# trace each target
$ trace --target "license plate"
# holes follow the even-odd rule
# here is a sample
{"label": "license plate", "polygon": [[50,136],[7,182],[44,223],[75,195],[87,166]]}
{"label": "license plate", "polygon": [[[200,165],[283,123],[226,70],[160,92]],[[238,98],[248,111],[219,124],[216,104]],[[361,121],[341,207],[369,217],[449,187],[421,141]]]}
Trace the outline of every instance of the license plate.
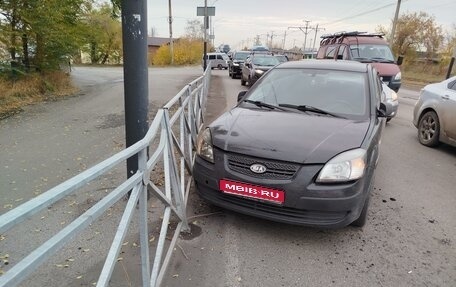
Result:
{"label": "license plate", "polygon": [[256,199],[282,204],[285,198],[285,192],[281,190],[245,183],[230,180],[222,179],[219,183],[219,187],[222,192],[228,194],[232,194],[248,198]]}

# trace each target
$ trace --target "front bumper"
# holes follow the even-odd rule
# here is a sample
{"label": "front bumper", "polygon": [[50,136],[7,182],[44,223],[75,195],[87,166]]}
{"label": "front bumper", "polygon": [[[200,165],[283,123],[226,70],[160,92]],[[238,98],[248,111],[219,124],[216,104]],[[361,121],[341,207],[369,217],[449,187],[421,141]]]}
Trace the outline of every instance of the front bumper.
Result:
{"label": "front bumper", "polygon": [[390,103],[392,108],[392,112],[388,115],[387,116],[388,119],[391,119],[395,117],[397,113],[399,103],[398,100],[394,101],[393,102],[392,100],[388,102]]}
{"label": "front bumper", "polygon": [[[197,156],[195,162],[193,174],[197,191],[202,198],[215,205],[241,213],[283,223],[325,228],[339,228],[347,226],[359,217],[365,201],[369,193],[372,175],[367,173],[365,177],[357,181],[344,184],[315,184],[314,179],[324,165],[297,165],[297,171],[289,178],[260,178],[249,171],[235,170],[230,166],[230,155],[214,148],[215,164],[209,163]],[[282,205],[267,202],[223,193],[219,189],[219,179],[228,179],[284,190],[286,199]],[[266,162],[261,159],[252,159],[256,162]]]}

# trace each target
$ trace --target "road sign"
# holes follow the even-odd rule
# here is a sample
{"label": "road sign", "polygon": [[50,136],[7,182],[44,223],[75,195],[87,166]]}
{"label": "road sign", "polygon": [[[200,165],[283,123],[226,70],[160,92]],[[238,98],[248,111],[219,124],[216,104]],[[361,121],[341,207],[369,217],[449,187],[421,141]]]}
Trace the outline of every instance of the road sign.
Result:
{"label": "road sign", "polygon": [[207,15],[205,15],[205,8],[204,6],[202,7],[197,7],[197,16],[215,16],[215,8],[214,6],[208,7],[207,8]]}

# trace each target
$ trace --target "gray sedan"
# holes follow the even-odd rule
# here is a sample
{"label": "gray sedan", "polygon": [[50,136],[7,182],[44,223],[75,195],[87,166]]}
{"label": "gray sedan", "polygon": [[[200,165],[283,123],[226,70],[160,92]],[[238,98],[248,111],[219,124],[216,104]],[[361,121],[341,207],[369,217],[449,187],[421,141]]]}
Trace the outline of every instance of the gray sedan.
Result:
{"label": "gray sedan", "polygon": [[446,143],[453,146],[456,146],[456,76],[438,83],[430,84],[423,88],[421,91],[420,97],[414,108],[414,116],[413,123],[418,129],[418,138],[421,144],[428,146],[436,146],[440,142]]}

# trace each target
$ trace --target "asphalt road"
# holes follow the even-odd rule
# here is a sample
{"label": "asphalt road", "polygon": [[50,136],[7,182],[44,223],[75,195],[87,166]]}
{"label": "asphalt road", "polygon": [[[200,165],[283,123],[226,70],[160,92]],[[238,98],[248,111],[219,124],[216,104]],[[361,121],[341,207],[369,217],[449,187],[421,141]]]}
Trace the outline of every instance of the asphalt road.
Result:
{"label": "asphalt road", "polygon": [[[118,152],[125,147],[123,84],[123,71],[121,67],[109,68],[75,67],[71,75],[74,82],[81,90],[77,95],[63,100],[38,104],[26,107],[23,112],[0,122],[0,215]],[[99,220],[53,257],[20,286],[91,286],[97,279],[121,215],[125,202],[120,202]],[[95,202],[125,179],[126,165],[120,165],[117,169],[73,195],[69,196],[36,215],[5,234],[0,234],[0,272],[5,271],[63,227],[92,206]],[[186,84],[200,76],[203,70],[199,67],[186,67],[182,68],[157,68],[149,69],[150,111],[151,120],[155,111],[181,90]],[[138,267],[129,261],[139,259],[133,255],[129,256],[123,255],[124,261],[119,263],[114,276],[114,286],[136,286]],[[138,254],[138,234],[133,225],[133,232],[126,240],[123,253]]]}
{"label": "asphalt road", "polygon": [[[181,239],[168,271],[163,286],[456,286],[456,193],[456,149],[445,145],[432,149],[421,146],[416,139],[416,130],[411,123],[413,106],[418,96],[417,91],[401,89],[399,114],[387,126],[384,134],[374,192],[371,202],[368,224],[362,230],[350,227],[339,230],[318,230],[275,223],[223,210],[208,205],[192,192],[189,202],[188,214],[194,226],[192,239]],[[122,68],[96,69],[77,67],[71,76],[82,89],[80,94],[65,100],[30,106],[22,113],[0,122],[0,214],[16,206],[124,148]],[[122,209],[121,202],[38,270],[20,286],[92,286],[96,280]],[[1,258],[8,253],[11,266],[55,231],[83,212],[125,176],[123,166],[80,194],[68,198],[37,215],[14,230],[0,236],[0,270],[9,268]],[[178,92],[183,85],[201,74],[201,67],[170,69],[150,69],[151,117],[156,108]],[[229,79],[227,71],[214,70],[207,112],[207,121],[211,120],[235,104],[238,91],[244,89],[238,80]],[[121,259],[117,265],[111,286],[139,286],[137,235],[134,231],[126,240]],[[159,214],[152,208],[152,215]]]}
{"label": "asphalt road", "polygon": [[[172,262],[164,286],[412,286],[456,286],[456,149],[445,145],[432,149],[419,144],[416,137],[416,130],[411,121],[414,103],[418,97],[418,92],[404,88],[399,91],[400,105],[398,115],[387,125],[383,135],[380,158],[369,213],[368,224],[362,229],[349,227],[339,230],[319,230],[276,223],[231,212],[208,205],[195,194],[190,198],[189,213],[192,222],[201,229],[201,235],[193,239],[180,242],[183,252],[178,249]],[[212,109],[210,120],[235,104],[238,91],[242,90],[239,80],[229,79],[227,71],[213,71],[212,88],[208,104]]]}

